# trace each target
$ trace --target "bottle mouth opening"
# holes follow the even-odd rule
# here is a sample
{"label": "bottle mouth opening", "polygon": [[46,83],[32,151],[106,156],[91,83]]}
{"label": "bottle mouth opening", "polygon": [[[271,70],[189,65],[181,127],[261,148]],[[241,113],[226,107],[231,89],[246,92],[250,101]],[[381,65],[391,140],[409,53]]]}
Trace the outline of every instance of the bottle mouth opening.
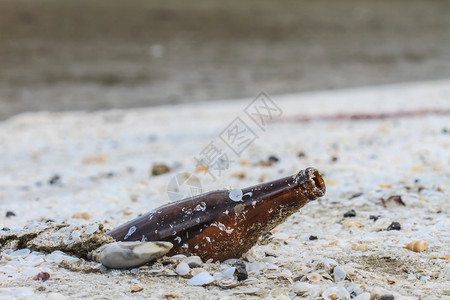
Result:
{"label": "bottle mouth opening", "polygon": [[309,191],[309,196],[310,200],[314,200],[325,195],[326,189],[325,181],[317,169],[311,167],[306,169],[306,170],[298,172],[297,179],[301,181]]}
{"label": "bottle mouth opening", "polygon": [[326,189],[324,180],[318,171],[319,170],[313,169],[312,173],[311,178],[314,182],[317,189],[319,189],[322,193],[322,195],[326,193],[325,192]]}

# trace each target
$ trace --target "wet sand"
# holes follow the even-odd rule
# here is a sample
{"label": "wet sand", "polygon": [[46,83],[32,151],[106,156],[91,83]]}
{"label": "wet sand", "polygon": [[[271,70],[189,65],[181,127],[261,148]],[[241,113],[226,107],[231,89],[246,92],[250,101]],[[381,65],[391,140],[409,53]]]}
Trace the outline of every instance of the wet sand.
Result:
{"label": "wet sand", "polygon": [[24,111],[41,110],[93,110],[114,108],[137,107],[256,96],[262,89],[272,95],[294,92],[434,79],[450,78],[450,1],[403,0],[393,1],[346,0],[336,1],[286,1],[278,2],[241,1],[213,2],[204,0],[192,2],[178,1],[112,1],[1,0],[0,6],[0,120]]}

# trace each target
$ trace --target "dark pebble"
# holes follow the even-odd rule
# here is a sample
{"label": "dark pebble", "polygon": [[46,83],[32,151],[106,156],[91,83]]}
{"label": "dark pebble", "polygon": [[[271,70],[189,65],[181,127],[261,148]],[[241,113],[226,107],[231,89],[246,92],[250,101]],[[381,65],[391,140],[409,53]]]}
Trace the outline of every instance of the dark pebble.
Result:
{"label": "dark pebble", "polygon": [[358,193],[356,193],[351,196],[350,197],[349,199],[357,198],[358,197],[364,194],[361,192]]}
{"label": "dark pebble", "polygon": [[17,215],[15,213],[11,211],[7,211],[6,213],[6,217],[10,217],[15,216]]}
{"label": "dark pebble", "polygon": [[167,173],[171,171],[171,170],[166,164],[162,163],[157,163],[153,165],[151,172],[152,175],[155,176],[161,175]]}
{"label": "dark pebble", "polygon": [[446,128],[443,128],[441,132],[444,134],[446,134],[450,131]]}
{"label": "dark pebble", "polygon": [[356,215],[356,211],[353,209],[349,210],[351,211],[347,211],[346,214],[345,212],[343,216],[346,218],[351,217],[355,217]]}
{"label": "dark pebble", "polygon": [[231,265],[236,268],[234,273],[236,276],[238,281],[242,281],[247,279],[248,278],[248,274],[247,274],[245,262],[244,262],[241,260],[237,260]]}
{"label": "dark pebble", "polygon": [[60,183],[61,178],[60,177],[60,176],[56,174],[50,178],[48,183],[51,185],[52,185]]}
{"label": "dark pebble", "polygon": [[54,223],[55,221],[51,219],[47,219],[46,221],[45,219],[45,223]]}
{"label": "dark pebble", "polygon": [[41,292],[46,290],[46,287],[42,286],[41,286],[37,288],[37,291],[41,291]]}
{"label": "dark pebble", "polygon": [[395,300],[395,297],[392,295],[384,295],[379,298],[377,299],[382,300]]}
{"label": "dark pebble", "polygon": [[309,240],[316,240],[319,238],[317,236],[311,235],[309,236]]}
{"label": "dark pebble", "polygon": [[275,163],[279,161],[279,158],[275,156],[271,155],[273,156],[269,156],[268,161],[271,162]]}
{"label": "dark pebble", "polygon": [[401,224],[398,222],[393,222],[387,227],[387,231],[396,230],[401,230]]}
{"label": "dark pebble", "polygon": [[330,160],[332,162],[337,162],[338,161],[338,157],[336,156],[332,156]]}
{"label": "dark pebble", "polygon": [[6,227],[4,227],[0,230],[5,231],[10,231],[10,228]]}
{"label": "dark pebble", "polygon": [[370,214],[369,219],[374,221],[375,223],[379,218],[381,216],[377,215],[379,216],[371,215]]}
{"label": "dark pebble", "polygon": [[305,152],[302,151],[297,154],[297,155],[299,158],[303,158],[307,156],[306,155]]}

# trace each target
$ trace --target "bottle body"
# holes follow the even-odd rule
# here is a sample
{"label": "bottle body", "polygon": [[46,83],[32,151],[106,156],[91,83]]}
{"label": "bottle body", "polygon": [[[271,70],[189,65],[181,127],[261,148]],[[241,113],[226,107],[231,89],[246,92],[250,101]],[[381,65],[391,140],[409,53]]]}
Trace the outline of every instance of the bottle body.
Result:
{"label": "bottle body", "polygon": [[206,193],[165,205],[112,230],[108,234],[119,241],[134,241],[139,240],[171,242],[174,246],[168,255],[180,254],[200,256],[204,260],[210,259],[222,261],[231,258],[238,258],[256,243],[261,234],[274,228],[307,203],[324,195],[325,191],[325,184],[318,171],[311,167],[295,175],[242,189],[236,198],[232,191],[223,190]]}

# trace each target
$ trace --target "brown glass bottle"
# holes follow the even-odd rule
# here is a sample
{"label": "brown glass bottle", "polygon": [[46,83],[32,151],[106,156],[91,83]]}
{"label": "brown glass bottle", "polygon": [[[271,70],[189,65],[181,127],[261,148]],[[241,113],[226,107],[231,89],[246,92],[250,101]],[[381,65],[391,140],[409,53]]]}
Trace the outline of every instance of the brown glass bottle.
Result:
{"label": "brown glass bottle", "polygon": [[325,191],[325,184],[317,169],[309,168],[295,175],[268,182],[242,189],[242,200],[230,195],[230,190],[214,191],[199,195],[162,206],[112,230],[108,234],[118,241],[170,241],[174,246],[168,255],[180,254],[191,255],[198,255],[204,260],[210,259],[222,261],[231,258],[238,258],[255,244],[262,233],[269,231],[281,223],[287,218],[307,203],[324,195]]}

